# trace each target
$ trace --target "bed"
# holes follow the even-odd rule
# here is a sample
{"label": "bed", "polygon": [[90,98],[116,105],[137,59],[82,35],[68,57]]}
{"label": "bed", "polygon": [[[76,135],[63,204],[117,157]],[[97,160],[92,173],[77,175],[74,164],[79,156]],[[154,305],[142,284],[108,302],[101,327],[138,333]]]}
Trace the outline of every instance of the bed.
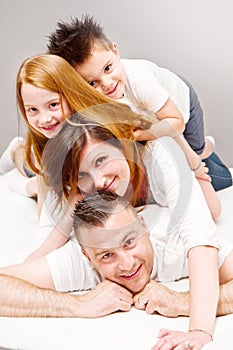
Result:
{"label": "bed", "polygon": [[[46,318],[16,318],[0,317],[0,349],[41,350],[73,350],[82,349],[87,350],[120,349],[149,350],[155,344],[157,334],[160,328],[165,327],[172,329],[185,330],[188,326],[188,317],[168,318],[157,315],[149,315],[132,307],[128,313],[119,312],[98,319]],[[17,263],[21,261],[33,241],[37,222],[37,206],[34,200],[15,193],[8,188],[7,174],[0,176],[0,226],[1,230],[0,237],[0,266]],[[214,341],[205,346],[205,349],[228,350],[233,349],[233,314],[217,318]],[[220,234],[233,242],[233,216],[231,210],[233,206],[233,187],[218,192],[223,204],[223,211],[216,224]],[[177,290],[186,290],[188,286],[188,278],[174,283],[166,284]]]}

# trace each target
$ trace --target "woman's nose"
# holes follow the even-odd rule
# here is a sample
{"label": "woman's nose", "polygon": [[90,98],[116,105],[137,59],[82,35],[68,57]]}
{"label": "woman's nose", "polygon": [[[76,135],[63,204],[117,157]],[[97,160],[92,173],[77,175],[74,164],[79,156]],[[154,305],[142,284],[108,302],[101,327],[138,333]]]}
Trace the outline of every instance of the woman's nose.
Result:
{"label": "woman's nose", "polygon": [[107,185],[107,178],[106,174],[105,174],[100,170],[98,170],[98,172],[97,170],[93,176],[94,181],[96,189],[104,189]]}

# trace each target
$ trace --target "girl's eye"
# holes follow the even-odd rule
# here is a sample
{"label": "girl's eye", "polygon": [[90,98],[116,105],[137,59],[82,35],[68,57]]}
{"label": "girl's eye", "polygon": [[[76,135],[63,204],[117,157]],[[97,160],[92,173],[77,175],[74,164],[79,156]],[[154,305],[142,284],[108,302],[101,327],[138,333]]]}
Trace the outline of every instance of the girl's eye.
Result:
{"label": "girl's eye", "polygon": [[38,110],[36,108],[32,107],[28,109],[28,112],[30,113],[34,113]]}
{"label": "girl's eye", "polygon": [[100,166],[102,163],[103,165],[103,163],[106,158],[107,157],[104,156],[100,157],[96,160],[95,164],[97,165],[95,166]]}
{"label": "girl's eye", "polygon": [[59,104],[58,102],[54,102],[50,104],[51,108],[56,108],[60,105]]}

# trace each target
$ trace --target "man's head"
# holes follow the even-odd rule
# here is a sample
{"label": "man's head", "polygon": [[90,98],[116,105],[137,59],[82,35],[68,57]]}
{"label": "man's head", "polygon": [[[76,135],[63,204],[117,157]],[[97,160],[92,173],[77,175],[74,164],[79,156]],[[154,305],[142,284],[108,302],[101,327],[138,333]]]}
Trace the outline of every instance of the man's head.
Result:
{"label": "man's head", "polygon": [[115,100],[121,98],[124,93],[126,78],[125,72],[120,60],[120,56],[115,43],[112,43],[103,32],[103,28],[91,16],[86,16],[79,20],[78,18],[72,19],[70,23],[60,22],[58,21],[56,31],[49,36],[49,43],[47,46],[49,53],[51,53],[62,57],[69,62],[86,81],[100,92]]}
{"label": "man's head", "polygon": [[143,289],[150,279],[153,263],[154,252],[149,238],[149,234],[141,218],[130,204],[121,197],[113,193],[105,191],[100,191],[86,197],[84,201],[77,203],[74,213],[74,229],[83,252],[95,269],[100,273],[103,278],[110,280],[125,287],[134,293],[136,293]]}

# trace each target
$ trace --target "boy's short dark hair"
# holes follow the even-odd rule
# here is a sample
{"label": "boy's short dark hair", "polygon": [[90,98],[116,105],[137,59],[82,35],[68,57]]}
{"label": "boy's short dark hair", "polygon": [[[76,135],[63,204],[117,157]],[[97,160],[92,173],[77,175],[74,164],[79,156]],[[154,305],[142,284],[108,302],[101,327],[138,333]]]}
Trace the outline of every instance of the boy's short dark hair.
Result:
{"label": "boy's short dark hair", "polygon": [[134,210],[130,203],[122,197],[112,192],[104,190],[100,190],[94,192],[86,197],[83,201],[78,202],[75,207],[73,214],[73,225],[75,233],[77,233],[80,227],[86,226],[93,227],[103,227],[108,218],[119,210],[121,210],[124,208]]}
{"label": "boy's short dark hair", "polygon": [[47,48],[50,54],[54,54],[60,56],[70,63],[73,66],[84,63],[85,59],[90,56],[95,45],[99,48],[103,48],[107,50],[112,50],[112,43],[103,32],[103,29],[97,21],[93,17],[86,15],[80,19],[76,18],[71,18],[71,22],[66,22],[62,21],[57,23],[57,26],[55,30],[52,34],[48,36],[49,42],[47,45]]}

